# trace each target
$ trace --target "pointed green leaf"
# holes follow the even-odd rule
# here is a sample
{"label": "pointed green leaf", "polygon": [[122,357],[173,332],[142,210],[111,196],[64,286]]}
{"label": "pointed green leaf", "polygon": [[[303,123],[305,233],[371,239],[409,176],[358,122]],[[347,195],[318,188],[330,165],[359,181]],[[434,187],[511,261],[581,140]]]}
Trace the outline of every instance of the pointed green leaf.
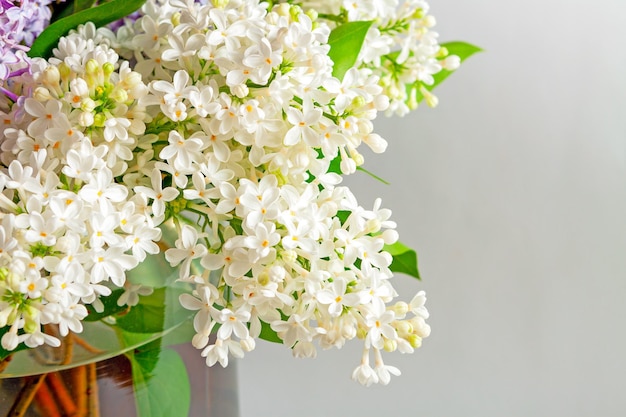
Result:
{"label": "pointed green leaf", "polygon": [[79,25],[91,21],[97,26],[102,26],[124,17],[134,12],[142,6],[145,0],[114,0],[95,7],[92,7],[58,20],[46,28],[36,39],[28,53],[29,57],[40,57],[47,58],[51,56],[53,48],[56,46],[60,38]]}
{"label": "pointed green leaf", "polygon": [[156,288],[151,295],[141,297],[141,300],[139,304],[131,308],[129,312],[117,319],[117,324],[122,330],[133,333],[158,333],[172,328],[187,320],[191,320],[193,312],[186,309],[179,304],[179,295],[186,291],[177,287]]}
{"label": "pointed green leaf", "polygon": [[373,22],[371,21],[357,21],[343,24],[337,27],[331,31],[328,42],[330,46],[329,56],[334,63],[333,70],[333,76],[342,80],[346,72],[354,66],[360,52],[363,43],[369,29]]}
{"label": "pointed green leaf", "polygon": [[283,342],[278,335],[271,327],[268,323],[261,321],[261,332],[258,338],[268,341],[282,344]]}
{"label": "pointed green leaf", "polygon": [[391,245],[385,245],[384,250],[392,254],[393,260],[390,266],[391,271],[399,273],[403,273],[419,279],[421,279],[418,269],[417,253],[413,250],[400,242],[397,242]]}
{"label": "pointed green leaf", "polygon": [[[482,49],[474,45],[464,42],[456,41],[454,42],[449,42],[440,44],[441,48],[447,48],[449,55],[458,55],[462,63],[466,59],[475,54],[482,51]],[[431,91],[453,73],[455,71],[450,71],[445,69],[433,75],[434,81],[432,85],[423,85],[427,90]],[[417,101],[420,102],[424,97],[422,93],[417,88]]]}
{"label": "pointed green leaf", "polygon": [[191,391],[189,379],[185,365],[178,353],[171,349],[161,347],[161,341],[157,340],[133,351],[129,352],[128,356],[131,362],[136,405],[138,417],[157,417],[188,416],[191,402]]}
{"label": "pointed green leaf", "polygon": [[149,380],[152,376],[152,374],[160,358],[163,347],[162,339],[160,338],[147,343],[129,351],[127,355],[131,361],[135,361],[142,372],[142,380]]}
{"label": "pointed green leaf", "polygon": [[[23,350],[30,349],[24,343],[20,343],[14,350],[10,351],[6,350],[0,345],[0,361],[4,360],[4,359],[13,354]],[[0,327],[0,338],[1,340],[2,336],[10,331],[11,326],[3,326],[5,327]],[[1,371],[0,374],[2,373]]]}
{"label": "pointed green leaf", "polygon": [[85,322],[97,321],[105,317],[120,313],[128,309],[127,305],[119,306],[116,304],[120,296],[124,293],[124,289],[118,289],[113,291],[109,296],[99,298],[104,306],[104,310],[101,312],[97,312],[92,305],[85,305],[88,311],[88,315],[84,319]]}
{"label": "pointed green leaf", "polygon": [[164,330],[165,326],[165,288],[160,288],[155,290],[152,294],[141,298],[141,302],[137,305],[132,307],[128,313],[122,316],[117,319],[117,324],[122,330],[133,333],[158,333]]}

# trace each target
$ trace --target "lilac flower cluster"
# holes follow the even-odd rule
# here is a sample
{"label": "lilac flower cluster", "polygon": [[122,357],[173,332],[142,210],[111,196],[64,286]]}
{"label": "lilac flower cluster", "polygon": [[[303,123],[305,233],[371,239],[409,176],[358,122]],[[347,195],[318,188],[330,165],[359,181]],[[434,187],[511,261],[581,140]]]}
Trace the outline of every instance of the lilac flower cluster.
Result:
{"label": "lilac flower cluster", "polygon": [[30,64],[26,53],[36,37],[48,26],[52,12],[50,5],[53,0],[23,0],[14,2],[6,0],[0,0],[0,100],[3,95],[13,101],[17,101],[18,95],[10,87],[12,78],[21,75],[29,70]]}

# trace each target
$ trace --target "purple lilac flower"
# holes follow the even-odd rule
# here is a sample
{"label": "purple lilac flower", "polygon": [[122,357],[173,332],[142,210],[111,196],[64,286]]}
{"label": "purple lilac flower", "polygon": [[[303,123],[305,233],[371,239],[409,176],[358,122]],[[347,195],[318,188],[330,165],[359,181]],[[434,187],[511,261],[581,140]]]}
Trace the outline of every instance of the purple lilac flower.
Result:
{"label": "purple lilac flower", "polygon": [[52,13],[51,3],[55,0],[24,0],[18,1],[0,0],[0,104],[8,99],[15,102],[20,98],[19,87],[13,88],[16,83],[12,79],[30,71],[30,60],[26,53],[38,35],[49,25]]}
{"label": "purple lilac flower", "polygon": [[15,44],[31,45],[36,37],[48,26],[51,16],[51,8],[49,6],[53,0],[23,0],[17,5],[7,0],[1,0],[3,10],[0,16],[0,26],[5,35],[13,40]]}

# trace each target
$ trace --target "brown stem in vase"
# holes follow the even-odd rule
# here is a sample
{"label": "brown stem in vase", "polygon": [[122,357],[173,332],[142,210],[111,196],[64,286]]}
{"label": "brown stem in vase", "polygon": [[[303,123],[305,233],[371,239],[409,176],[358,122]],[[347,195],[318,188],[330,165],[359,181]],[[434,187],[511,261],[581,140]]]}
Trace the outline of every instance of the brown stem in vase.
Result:
{"label": "brown stem in vase", "polygon": [[83,365],[72,369],[71,372],[72,385],[74,388],[74,392],[76,396],[76,417],[86,417],[88,412],[87,385],[87,366]]}
{"label": "brown stem in vase", "polygon": [[0,374],[4,372],[10,363],[12,359],[12,355],[8,355],[7,357],[0,361]]}
{"label": "brown stem in vase", "polygon": [[50,388],[54,394],[54,397],[63,411],[63,414],[67,416],[75,416],[77,411],[77,407],[73,400],[72,396],[61,376],[62,375],[58,372],[49,373],[46,379],[46,383],[42,387],[46,386]]}
{"label": "brown stem in vase", "polygon": [[[71,370],[70,378],[75,385],[69,390],[60,372],[55,372],[29,377],[16,398],[7,417],[23,417],[35,399],[39,408],[49,417],[61,416],[66,417],[100,417],[96,365],[93,363],[88,365],[79,366]],[[72,362],[75,344],[89,352],[95,354],[103,352],[70,332],[63,340],[62,346],[58,349],[47,346],[48,350],[44,353],[36,349],[32,351],[35,360],[40,363],[48,365],[66,365]],[[0,373],[6,368],[11,359],[11,355],[0,362]],[[58,327],[47,325],[46,332],[58,336]]]}
{"label": "brown stem in vase", "polygon": [[61,412],[60,412],[54,399],[53,393],[47,385],[46,383],[43,383],[36,392],[35,396],[35,400],[39,408],[46,417],[61,417]]}
{"label": "brown stem in vase", "polygon": [[64,350],[63,355],[62,364],[65,365],[70,363],[72,359],[74,348],[74,342],[75,338],[73,337],[73,333],[69,332],[67,336],[64,337],[63,342]]}
{"label": "brown stem in vase", "polygon": [[23,417],[27,411],[34,398],[37,391],[43,382],[46,376],[46,374],[32,376],[27,378],[25,384],[22,388],[10,410],[7,417]]}
{"label": "brown stem in vase", "polygon": [[97,348],[93,346],[88,343],[83,339],[74,335],[74,339],[75,343],[87,351],[94,354],[103,353],[104,351]]}
{"label": "brown stem in vase", "polygon": [[96,363],[91,363],[86,365],[87,369],[87,398],[89,414],[87,414],[91,417],[100,417],[100,411],[98,394],[97,375]]}

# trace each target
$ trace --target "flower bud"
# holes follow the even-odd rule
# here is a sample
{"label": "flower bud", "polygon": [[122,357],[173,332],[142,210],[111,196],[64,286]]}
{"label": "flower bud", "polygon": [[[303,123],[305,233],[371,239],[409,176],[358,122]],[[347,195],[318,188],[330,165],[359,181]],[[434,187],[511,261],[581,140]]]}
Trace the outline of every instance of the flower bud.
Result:
{"label": "flower bud", "polygon": [[365,339],[368,333],[367,329],[364,328],[359,326],[356,333],[357,338],[361,339]]}
{"label": "flower bud", "polygon": [[0,338],[0,343],[3,348],[8,351],[10,351],[14,350],[17,346],[19,342],[19,339],[16,331],[12,331],[12,328],[9,332],[5,333],[1,339]]}
{"label": "flower bud", "polygon": [[365,233],[368,234],[378,232],[381,228],[381,224],[380,220],[376,219],[371,219],[366,222],[365,229]]}
{"label": "flower bud", "polygon": [[429,336],[431,332],[431,328],[425,321],[422,317],[417,316],[410,319],[410,323],[411,323],[414,329],[414,333],[420,337],[425,338]]}
{"label": "flower bud", "polygon": [[341,333],[342,337],[349,340],[352,339],[357,336],[357,328],[353,325],[345,325],[341,327]]}
{"label": "flower bud", "polygon": [[436,24],[436,20],[434,16],[430,15],[428,15],[423,19],[423,23],[425,27],[430,28],[434,27]]}
{"label": "flower bud", "polygon": [[262,271],[257,278],[258,283],[262,286],[263,286],[267,285],[270,281],[270,279],[269,275],[267,271]]}
{"label": "flower bud", "polygon": [[14,311],[16,310],[16,306],[10,306],[7,307],[2,310],[0,310],[0,327],[4,327],[8,324],[12,324],[12,323],[9,319],[10,315],[14,315]]}
{"label": "flower bud", "polygon": [[394,311],[395,315],[398,317],[402,317],[406,315],[409,310],[409,307],[407,303],[402,301],[398,301],[396,304],[391,307],[391,310]]}
{"label": "flower bud", "polygon": [[389,339],[385,339],[384,342],[383,349],[387,352],[394,352],[397,348],[397,342],[394,340]]}
{"label": "flower bud", "polygon": [[79,115],[78,122],[80,126],[87,127],[92,126],[94,123],[94,117],[93,113],[84,111]]}
{"label": "flower bud", "polygon": [[127,101],[128,101],[128,94],[125,89],[120,88],[116,88],[110,93],[109,97],[118,103],[123,103]]}
{"label": "flower bud", "polygon": [[436,55],[436,58],[444,58],[449,55],[449,52],[447,48],[443,46],[442,45],[439,49],[439,50]]}
{"label": "flower bud", "polygon": [[354,108],[359,108],[365,105],[366,103],[366,102],[365,98],[361,96],[357,96],[352,100],[351,105]]}
{"label": "flower bud", "polygon": [[432,108],[436,107],[438,104],[438,98],[433,94],[429,91],[427,90],[425,86],[421,85],[420,87],[420,91],[424,97],[425,100],[428,106]]}
{"label": "flower bud", "polygon": [[137,73],[139,72],[132,71],[124,78],[124,82],[126,86],[130,89],[132,89],[138,86],[139,85],[143,84],[141,74]]}
{"label": "flower bud", "polygon": [[24,317],[25,320],[23,328],[25,332],[30,334],[34,333],[38,330],[40,329],[40,325],[39,320],[36,319],[36,315],[25,314]]}
{"label": "flower bud", "polygon": [[376,96],[373,103],[374,106],[377,111],[382,111],[386,110],[389,106],[389,97],[386,95],[383,94]]}
{"label": "flower bud", "polygon": [[[180,23],[181,13],[179,12],[175,12],[172,16],[171,18],[171,22],[174,27],[178,26]],[[214,4],[220,2],[220,0],[212,0],[212,1]]]}
{"label": "flower bud", "polygon": [[51,65],[47,67],[46,67],[43,74],[43,83],[45,84],[54,85],[58,85],[60,80],[60,74],[59,69],[55,66]]}
{"label": "flower bud", "polygon": [[416,349],[420,347],[421,347],[422,342],[422,338],[414,334],[410,334],[406,339],[412,347]]}
{"label": "flower bud", "polygon": [[461,63],[460,57],[459,57],[455,55],[452,55],[448,56],[443,60],[441,62],[442,67],[446,70],[451,71],[457,70]]}
{"label": "flower bud", "polygon": [[308,167],[310,164],[310,156],[304,153],[298,153],[295,158],[295,162],[297,167],[304,168]]}
{"label": "flower bud", "polygon": [[100,68],[97,61],[95,59],[91,59],[89,60],[88,60],[85,67],[86,69],[86,73],[90,75],[94,75],[98,72]]}
{"label": "flower bud", "polygon": [[84,98],[86,99],[82,99],[80,108],[85,112],[93,112],[96,106],[96,104],[94,100],[90,98]]}
{"label": "flower bud", "polygon": [[415,110],[418,108],[419,104],[417,100],[417,89],[415,88],[411,88],[409,95],[409,99],[408,99],[407,103],[406,103],[410,110]]}
{"label": "flower bud", "polygon": [[72,71],[70,67],[65,62],[61,62],[58,67],[59,72],[60,76],[64,81],[68,79],[72,73]]}
{"label": "flower bud", "polygon": [[113,73],[115,69],[114,65],[110,62],[105,62],[102,67],[105,76],[106,77],[104,78],[108,80],[109,76]]}
{"label": "flower bud", "polygon": [[275,8],[275,12],[281,16],[289,16],[290,10],[290,5],[287,3],[282,3],[276,7]]}
{"label": "flower bud", "polygon": [[248,338],[240,340],[240,345],[244,351],[249,352],[255,349],[256,343],[254,338],[250,337],[248,337]]}
{"label": "flower bud", "polygon": [[297,22],[299,21],[299,17],[302,12],[301,8],[297,6],[293,5],[292,5],[290,9],[290,13],[289,13],[292,20],[292,21]]}
{"label": "flower bud", "polygon": [[229,0],[211,0],[211,2],[215,8],[225,9],[228,4],[229,4]]}
{"label": "flower bud", "polygon": [[94,126],[99,127],[104,127],[105,123],[107,119],[105,115],[101,113],[99,113],[94,116],[94,123],[93,121]]}
{"label": "flower bud", "polygon": [[356,166],[360,166],[363,165],[364,162],[364,158],[356,149],[352,148],[350,150],[349,148],[350,155],[353,161],[355,162]]}
{"label": "flower bud", "polygon": [[352,174],[356,171],[356,163],[346,155],[347,156],[343,157],[340,163],[340,168],[342,173],[347,175]]}
{"label": "flower bud", "polygon": [[408,321],[404,320],[396,322],[396,328],[397,333],[400,337],[405,338],[413,333],[413,326]]}
{"label": "flower bud", "polygon": [[249,93],[249,88],[244,84],[241,84],[231,87],[231,92],[236,96],[239,98],[243,98],[247,96]]}
{"label": "flower bud", "polygon": [[52,99],[52,97],[48,89],[40,86],[36,88],[33,94],[33,99],[34,97],[37,101],[42,102]]}
{"label": "flower bud", "polygon": [[296,262],[297,260],[297,254],[295,251],[291,250],[286,250],[281,253],[281,255],[282,259],[288,264],[292,264]]}
{"label": "flower bud", "polygon": [[283,282],[286,276],[287,275],[284,267],[277,265],[273,265],[268,272],[270,280],[273,282]]}
{"label": "flower bud", "polygon": [[412,14],[414,15],[410,16],[414,19],[421,19],[425,16],[425,12],[423,9],[419,8]]}
{"label": "flower bud", "polygon": [[382,233],[382,237],[385,243],[385,244],[390,245],[397,242],[399,238],[399,235],[397,231],[393,229],[387,229]]}

